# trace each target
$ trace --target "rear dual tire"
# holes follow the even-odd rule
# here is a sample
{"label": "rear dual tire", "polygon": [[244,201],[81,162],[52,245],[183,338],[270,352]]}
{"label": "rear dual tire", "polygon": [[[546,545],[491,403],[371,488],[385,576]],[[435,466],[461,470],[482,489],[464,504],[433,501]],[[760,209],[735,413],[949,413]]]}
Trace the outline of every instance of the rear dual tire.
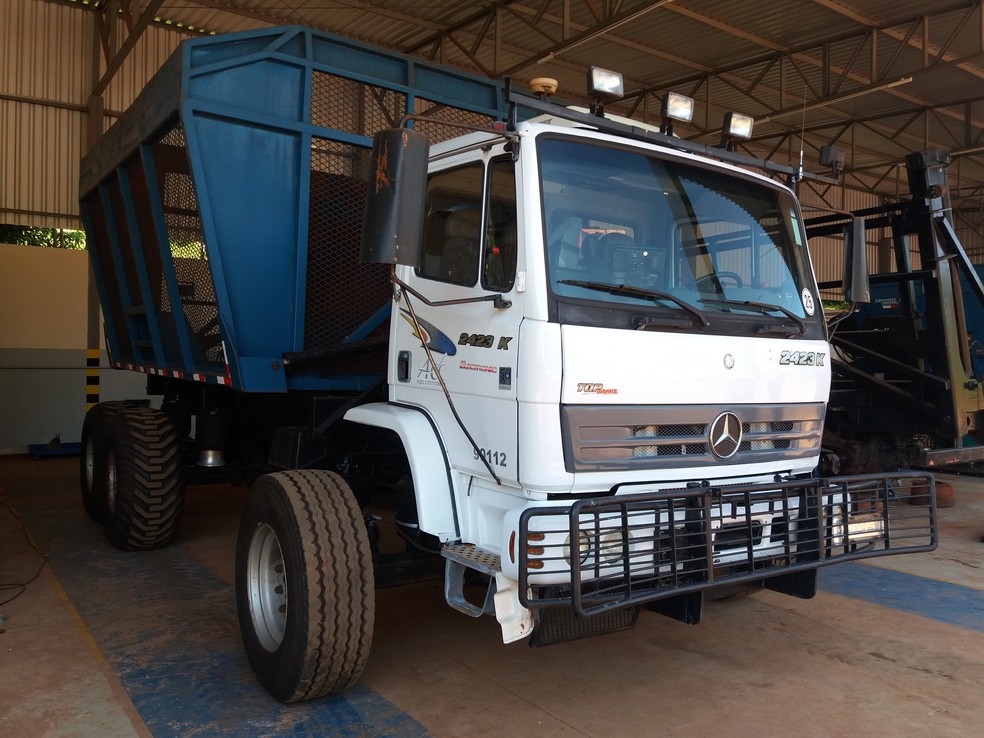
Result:
{"label": "rear dual tire", "polygon": [[81,435],[80,482],[81,496],[84,509],[93,521],[103,523],[106,504],[105,475],[105,463],[110,422],[114,414],[128,405],[124,401],[96,403],[86,414],[83,423]]}
{"label": "rear dual tire", "polygon": [[83,457],[83,476],[93,480],[88,511],[94,506],[110,543],[121,550],[145,550],[159,548],[172,540],[179,526],[184,500],[183,444],[169,418],[162,412],[149,408],[124,405],[111,409],[105,429],[94,423],[91,433],[94,471],[88,477],[89,461]]}

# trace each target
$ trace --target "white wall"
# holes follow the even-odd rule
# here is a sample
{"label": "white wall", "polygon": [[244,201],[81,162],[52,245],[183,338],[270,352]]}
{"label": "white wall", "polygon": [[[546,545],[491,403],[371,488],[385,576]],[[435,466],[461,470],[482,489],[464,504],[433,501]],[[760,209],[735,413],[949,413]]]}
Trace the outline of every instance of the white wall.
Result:
{"label": "white wall", "polygon": [[[58,434],[63,442],[79,442],[86,402],[86,371],[88,284],[88,254],[84,252],[26,246],[0,244],[0,454],[26,453],[29,445],[46,443]],[[145,377],[137,373],[110,369],[105,351],[100,352],[100,400],[145,398]],[[104,342],[100,333],[100,348]]]}

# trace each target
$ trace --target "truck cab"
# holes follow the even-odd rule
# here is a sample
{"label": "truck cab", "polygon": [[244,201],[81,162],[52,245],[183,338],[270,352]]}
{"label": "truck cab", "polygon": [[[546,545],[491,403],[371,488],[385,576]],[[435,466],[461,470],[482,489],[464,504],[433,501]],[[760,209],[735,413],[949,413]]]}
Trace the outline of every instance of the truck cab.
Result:
{"label": "truck cab", "polygon": [[[791,189],[757,173],[665,145],[618,135],[603,119],[565,118],[562,112],[518,123],[508,136],[479,132],[433,146],[422,201],[419,248],[414,259],[394,265],[395,296],[390,328],[388,403],[368,404],[347,412],[346,419],[398,429],[411,460],[419,529],[443,542],[449,569],[471,566],[475,557],[491,557],[491,590],[506,641],[530,635],[539,601],[571,603],[583,615],[672,596],[674,586],[657,581],[692,570],[696,547],[710,550],[697,577],[685,576],[688,619],[696,616],[692,590],[762,584],[765,570],[786,571],[830,548],[818,538],[817,524],[849,526],[849,495],[842,490],[819,495],[816,476],[830,377],[829,344],[799,205]],[[447,481],[431,477],[413,449],[431,431],[447,466]],[[806,597],[815,592],[815,569],[804,566],[794,588]],[[459,591],[448,588],[448,601],[473,615],[490,610],[465,602]],[[860,518],[854,531],[868,539],[887,530]],[[569,586],[579,559],[586,585],[576,594]],[[694,510],[706,507],[702,533],[692,536]],[[585,504],[600,509],[585,516]]]}

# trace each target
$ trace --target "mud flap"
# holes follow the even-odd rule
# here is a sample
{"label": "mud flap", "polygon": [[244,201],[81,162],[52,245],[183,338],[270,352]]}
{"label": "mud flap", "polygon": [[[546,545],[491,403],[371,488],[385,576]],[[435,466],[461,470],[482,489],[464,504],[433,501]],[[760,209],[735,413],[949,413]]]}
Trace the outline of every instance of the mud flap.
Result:
{"label": "mud flap", "polygon": [[495,590],[494,599],[496,620],[501,624],[503,643],[512,643],[529,635],[533,630],[533,615],[531,611],[520,604],[517,582],[506,577],[501,571],[496,571],[495,576]]}
{"label": "mud flap", "polygon": [[566,641],[632,629],[636,622],[640,608],[634,607],[623,608],[588,617],[578,617],[570,607],[551,607],[540,610],[534,632],[530,642],[530,647],[538,647]]}

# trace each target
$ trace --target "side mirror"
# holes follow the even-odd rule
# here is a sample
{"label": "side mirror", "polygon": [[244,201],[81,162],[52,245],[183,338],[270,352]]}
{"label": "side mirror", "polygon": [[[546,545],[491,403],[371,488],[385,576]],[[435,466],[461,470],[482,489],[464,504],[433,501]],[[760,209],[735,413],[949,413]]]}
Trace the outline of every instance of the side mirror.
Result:
{"label": "side mirror", "polygon": [[846,301],[857,303],[870,303],[870,288],[868,276],[868,269],[865,222],[863,218],[854,218],[851,223],[844,227],[845,248],[844,255],[843,291]]}
{"label": "side mirror", "polygon": [[380,131],[374,136],[366,212],[362,237],[361,258],[363,262],[419,266],[421,259],[429,143],[425,135],[410,129],[400,128]]}

